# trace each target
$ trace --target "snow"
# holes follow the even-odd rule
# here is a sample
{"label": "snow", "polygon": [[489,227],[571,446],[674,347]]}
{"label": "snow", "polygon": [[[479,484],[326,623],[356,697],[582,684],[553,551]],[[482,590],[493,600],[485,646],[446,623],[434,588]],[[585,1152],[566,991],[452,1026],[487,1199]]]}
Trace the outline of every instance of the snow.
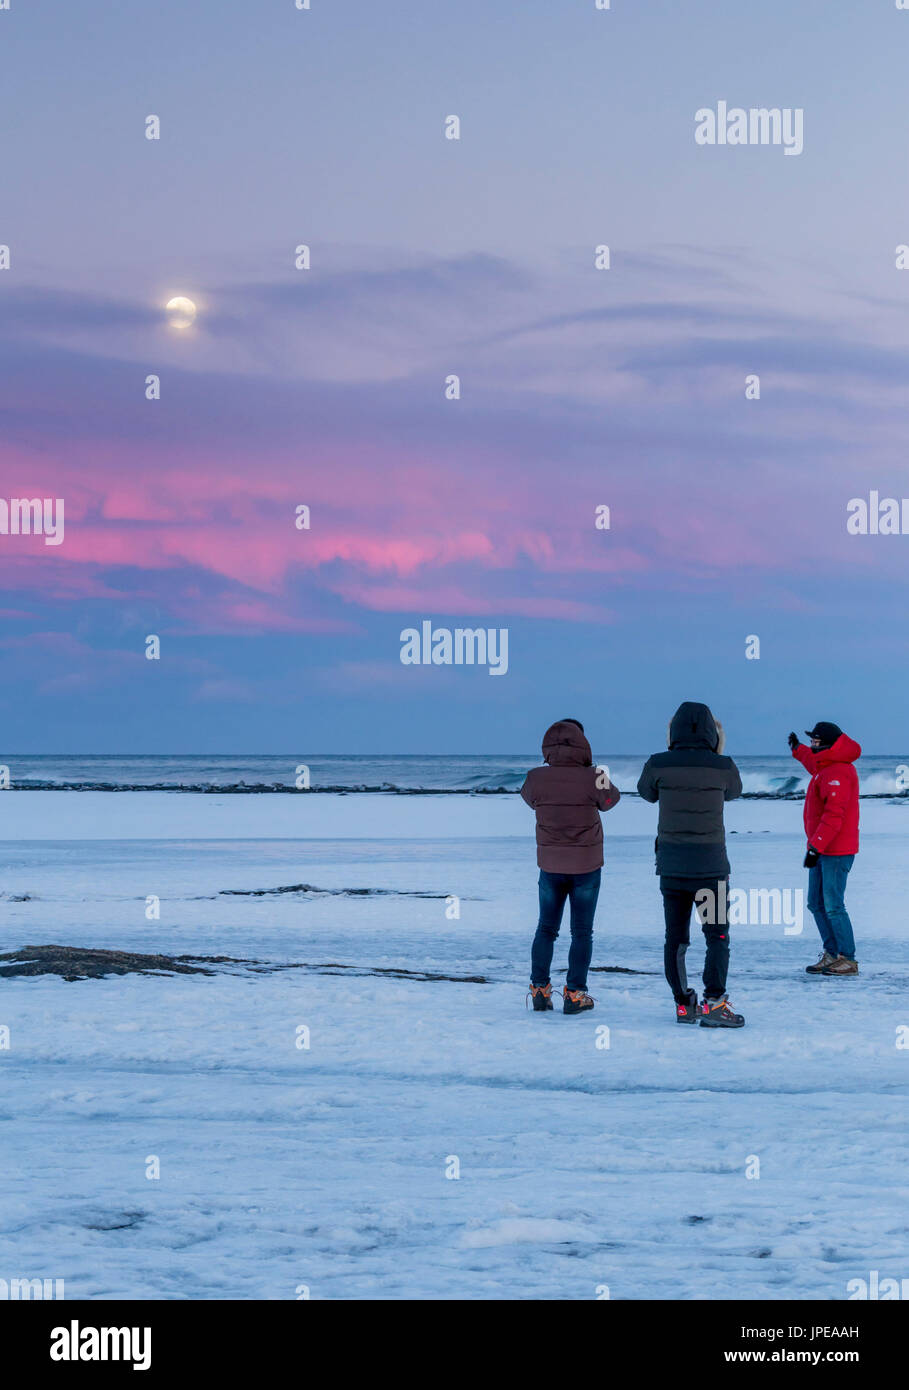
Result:
{"label": "snow", "polygon": [[[809,915],[800,935],[773,925],[732,927],[731,1001],[748,1019],[738,1033],[678,1027],[661,970],[661,907],[651,860],[655,810],[630,797],[606,817],[607,861],[596,926],[594,966],[618,965],[649,974],[591,974],[597,1007],[590,1016],[534,1015],[523,1007],[536,898],[531,815],[517,798],[7,792],[0,796],[0,951],[51,942],[151,952],[229,954],[294,968],[200,976],[127,976],[73,983],[50,977],[0,979],[0,1024],[10,1027],[10,1050],[0,1050],[4,1181],[0,1190],[0,1277],[64,1278],[68,1298],[603,1298],[845,1298],[849,1279],[909,1273],[905,1125],[909,1051],[898,1044],[909,1023],[905,905],[909,888],[905,804],[863,803],[863,845],[848,888],[862,974],[856,979],[812,979],[803,972],[820,947]],[[728,807],[733,886],[805,888],[799,804],[755,801]],[[222,891],[296,885],[431,892],[439,897],[222,896]],[[377,967],[487,977],[486,984],[369,975]],[[161,920],[145,919],[147,895],[161,897]],[[702,950],[695,930],[688,965],[698,975]],[[460,897],[460,919],[446,918],[446,894]],[[150,1156],[160,1159],[160,1179],[145,1177]],[[554,963],[565,969],[567,926]],[[309,1028],[309,1048],[297,1047],[299,1024]]]}

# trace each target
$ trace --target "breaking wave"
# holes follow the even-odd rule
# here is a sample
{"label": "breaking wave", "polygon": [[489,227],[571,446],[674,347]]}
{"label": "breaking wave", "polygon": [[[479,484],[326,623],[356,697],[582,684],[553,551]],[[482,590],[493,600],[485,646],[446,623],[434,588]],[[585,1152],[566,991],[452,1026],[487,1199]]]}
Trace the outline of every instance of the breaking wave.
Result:
{"label": "breaking wave", "polygon": [[[443,796],[514,795],[519,791],[528,770],[540,761],[532,755],[406,755],[234,756],[27,756],[6,758],[12,790],[55,792],[158,792],[212,795],[344,795]],[[809,778],[789,756],[737,757],[746,798],[770,800],[796,800],[803,797]],[[876,756],[863,758],[858,768],[861,797],[909,801],[909,758]],[[596,764],[608,767],[611,778],[623,794],[633,795],[645,756],[596,756]],[[308,788],[297,787],[301,768],[305,768]]]}

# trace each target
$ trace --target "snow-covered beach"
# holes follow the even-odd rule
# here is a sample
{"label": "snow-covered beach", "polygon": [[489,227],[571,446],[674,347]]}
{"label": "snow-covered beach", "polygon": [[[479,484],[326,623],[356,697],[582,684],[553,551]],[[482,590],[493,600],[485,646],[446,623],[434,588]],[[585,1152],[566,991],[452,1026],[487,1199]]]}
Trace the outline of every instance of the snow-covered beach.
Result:
{"label": "snow-covered beach", "polygon": [[[10,1049],[0,1051],[5,1169],[0,1201],[2,1276],[64,1278],[67,1298],[557,1298],[647,1298],[846,1299],[849,1280],[909,1274],[909,1186],[904,1167],[909,1057],[899,1030],[909,1028],[907,801],[862,801],[862,848],[848,887],[862,973],[858,979],[813,979],[802,973],[819,949],[814,923],[732,926],[731,998],[748,1022],[738,1034],[677,1027],[661,968],[662,912],[653,863],[654,809],[629,796],[606,819],[606,865],[595,934],[592,1015],[530,1014],[523,1006],[536,901],[532,816],[516,796],[259,795],[11,791],[0,796],[0,951],[44,943],[253,958],[261,967],[223,966],[215,976],[125,976],[71,983],[52,976],[0,979],[0,1024],[10,1028]],[[733,802],[727,812],[733,887],[803,890],[801,807],[791,800]],[[688,961],[698,976],[702,951],[696,930]],[[160,898],[160,920],[146,918],[149,896]],[[567,924],[555,960],[564,970]],[[161,1177],[145,1176],[154,1155]]]}

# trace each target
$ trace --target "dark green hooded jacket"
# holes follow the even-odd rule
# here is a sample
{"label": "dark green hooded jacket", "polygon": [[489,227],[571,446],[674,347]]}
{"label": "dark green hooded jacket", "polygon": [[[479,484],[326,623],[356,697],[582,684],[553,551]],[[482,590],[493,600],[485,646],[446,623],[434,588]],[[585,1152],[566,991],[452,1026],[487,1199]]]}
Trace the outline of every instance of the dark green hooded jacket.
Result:
{"label": "dark green hooded jacket", "polygon": [[637,791],[647,801],[660,803],[656,849],[656,871],[660,876],[707,880],[727,877],[730,869],[725,847],[724,803],[742,795],[741,778],[733,760],[723,754],[724,738],[722,728],[704,703],[684,702],[674,715],[669,728],[669,751],[651,756],[643,768]]}

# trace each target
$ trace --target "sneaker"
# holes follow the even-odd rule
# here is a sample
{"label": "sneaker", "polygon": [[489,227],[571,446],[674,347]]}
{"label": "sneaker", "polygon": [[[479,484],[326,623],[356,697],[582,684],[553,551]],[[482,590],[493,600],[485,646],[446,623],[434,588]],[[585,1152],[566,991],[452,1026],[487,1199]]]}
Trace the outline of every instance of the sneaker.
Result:
{"label": "sneaker", "polygon": [[566,986],[563,991],[563,1013],[568,1014],[577,1014],[593,1008],[595,1001],[583,990],[570,991]]}
{"label": "sneaker", "polygon": [[686,1003],[676,1003],[676,1021],[681,1024],[693,1024],[697,1022],[701,1012],[698,1004],[697,995],[694,990],[689,990]]}
{"label": "sneaker", "polygon": [[823,950],[816,963],[805,967],[806,973],[814,974],[819,973],[823,973],[828,965],[832,964],[837,958]]}
{"label": "sneaker", "polygon": [[859,971],[857,960],[840,955],[821,972],[826,976],[851,976],[858,975]]}
{"label": "sneaker", "polygon": [[533,1011],[553,1011],[552,992],[551,983],[539,986],[531,983],[527,998],[532,1000]]}
{"label": "sneaker", "polygon": [[726,994],[718,999],[705,999],[700,1019],[700,1026],[714,1028],[738,1028],[743,1026],[745,1022],[744,1017],[735,1013],[730,1007]]}

